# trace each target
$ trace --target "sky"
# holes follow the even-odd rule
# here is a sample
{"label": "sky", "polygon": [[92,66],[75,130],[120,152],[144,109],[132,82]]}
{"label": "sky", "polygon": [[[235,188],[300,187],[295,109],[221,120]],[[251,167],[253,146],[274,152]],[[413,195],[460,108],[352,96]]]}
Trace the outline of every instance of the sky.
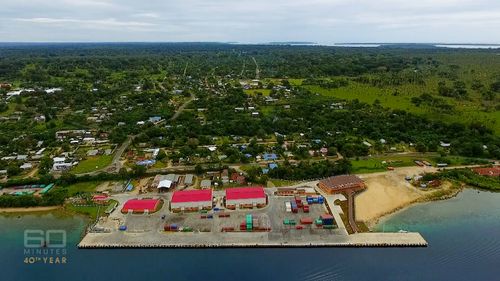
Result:
{"label": "sky", "polygon": [[326,44],[356,42],[370,42],[463,43],[500,43],[500,0],[494,0],[219,0],[0,0],[0,41],[7,42],[179,42],[194,41],[256,43],[294,41],[305,41]]}

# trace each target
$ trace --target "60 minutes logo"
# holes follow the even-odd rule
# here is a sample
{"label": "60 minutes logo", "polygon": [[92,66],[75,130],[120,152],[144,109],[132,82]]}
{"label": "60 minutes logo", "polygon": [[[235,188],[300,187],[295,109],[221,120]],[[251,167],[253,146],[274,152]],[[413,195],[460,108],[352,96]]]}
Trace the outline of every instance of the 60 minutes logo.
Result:
{"label": "60 minutes logo", "polygon": [[49,230],[45,231],[41,230],[24,230],[24,248],[39,248],[43,247],[52,248],[66,248],[66,230]]}
{"label": "60 minutes logo", "polygon": [[36,229],[24,230],[24,263],[29,264],[41,263],[46,264],[67,264],[66,251],[66,246],[67,238],[65,230],[47,230],[47,231]]}

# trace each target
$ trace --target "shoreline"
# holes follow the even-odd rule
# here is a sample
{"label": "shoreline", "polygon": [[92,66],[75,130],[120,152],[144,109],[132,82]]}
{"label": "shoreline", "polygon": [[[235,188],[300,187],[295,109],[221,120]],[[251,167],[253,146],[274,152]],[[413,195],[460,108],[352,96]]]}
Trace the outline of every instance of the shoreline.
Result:
{"label": "shoreline", "polygon": [[432,194],[423,198],[419,198],[405,204],[397,208],[387,212],[368,221],[364,222],[371,232],[382,220],[386,220],[407,209],[414,206],[421,204],[426,204],[434,202],[443,200],[447,200],[456,197],[460,193],[466,188],[476,188],[474,187],[468,187],[464,184],[461,183],[459,187],[450,189],[450,192],[440,197],[432,197]]}
{"label": "shoreline", "polygon": [[64,207],[62,206],[41,206],[37,207],[20,207],[4,208],[0,208],[0,213],[24,213],[37,212],[50,211],[54,210],[61,209]]}

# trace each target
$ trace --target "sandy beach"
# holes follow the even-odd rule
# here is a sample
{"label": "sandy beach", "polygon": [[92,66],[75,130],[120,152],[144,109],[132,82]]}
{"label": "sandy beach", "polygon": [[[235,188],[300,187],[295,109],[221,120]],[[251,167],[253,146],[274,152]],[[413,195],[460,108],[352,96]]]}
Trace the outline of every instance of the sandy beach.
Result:
{"label": "sandy beach", "polygon": [[436,168],[422,167],[407,167],[403,168],[399,168],[393,171],[359,175],[366,183],[367,189],[355,197],[355,205],[356,219],[365,222],[369,227],[374,225],[382,216],[389,214],[408,206],[413,203],[422,200],[426,197],[434,192],[421,190],[413,186],[405,180],[405,176],[412,176],[426,172],[435,172]]}
{"label": "sandy beach", "polygon": [[0,213],[16,213],[33,212],[48,211],[58,209],[62,207],[60,206],[47,206],[45,207],[30,207],[10,208],[0,208]]}

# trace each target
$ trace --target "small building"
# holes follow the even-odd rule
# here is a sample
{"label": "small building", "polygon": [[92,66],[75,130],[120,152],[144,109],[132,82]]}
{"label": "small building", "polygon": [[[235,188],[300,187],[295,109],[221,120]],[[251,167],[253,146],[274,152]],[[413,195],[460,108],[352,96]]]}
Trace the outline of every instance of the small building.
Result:
{"label": "small building", "polygon": [[233,172],[231,176],[231,180],[234,182],[238,183],[238,184],[242,185],[246,184],[246,179],[244,175],[236,173],[237,172]]}
{"label": "small building", "polygon": [[173,188],[175,188],[177,183],[175,174],[170,174],[166,175],[156,175],[152,182],[152,183],[151,187],[155,188],[160,192],[165,192]]}
{"label": "small building", "polygon": [[25,163],[21,165],[20,168],[20,169],[24,170],[28,170],[33,168],[33,165],[30,163]]}
{"label": "small building", "polygon": [[226,208],[231,209],[253,208],[256,207],[261,208],[267,206],[267,197],[262,186],[256,187],[248,187],[230,188],[225,191],[226,195],[225,199]]}
{"label": "small building", "polygon": [[500,166],[496,166],[494,167],[476,168],[473,169],[474,172],[478,174],[483,176],[500,177]]}
{"label": "small building", "polygon": [[278,156],[274,153],[266,153],[262,155],[263,160],[268,161],[273,161],[278,159]]}
{"label": "small building", "polygon": [[192,174],[187,174],[184,179],[184,184],[185,186],[189,186],[193,184],[194,180],[194,175]]}
{"label": "small building", "polygon": [[211,188],[211,180],[205,179],[206,180],[202,180],[200,184],[200,188],[203,189],[207,189]]}
{"label": "small building", "polygon": [[171,212],[191,211],[208,210],[212,210],[212,192],[211,188],[206,190],[194,190],[176,191],[173,193],[170,205]]}
{"label": "small building", "polygon": [[71,163],[60,162],[58,163],[54,162],[53,166],[53,170],[56,171],[65,171],[70,170],[73,166],[73,164]]}
{"label": "small building", "polygon": [[92,200],[94,203],[99,204],[106,204],[109,200],[109,199],[108,195],[104,194],[95,194],[97,195],[93,195]]}
{"label": "small building", "polygon": [[319,181],[318,186],[320,188],[325,192],[329,194],[333,194],[345,192],[350,191],[358,191],[363,189],[366,187],[364,181],[358,177],[354,175],[341,175],[339,176],[335,176],[324,179]]}

